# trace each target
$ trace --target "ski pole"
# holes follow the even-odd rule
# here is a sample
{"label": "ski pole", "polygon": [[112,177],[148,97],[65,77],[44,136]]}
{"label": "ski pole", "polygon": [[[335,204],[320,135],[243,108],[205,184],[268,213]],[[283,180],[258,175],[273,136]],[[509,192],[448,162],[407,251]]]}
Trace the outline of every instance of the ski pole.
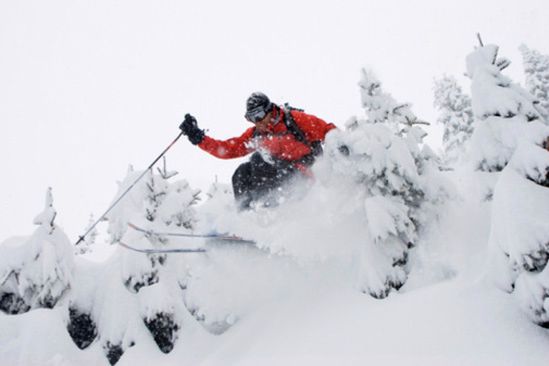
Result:
{"label": "ski pole", "polygon": [[106,215],[114,208],[131,189],[136,185],[138,181],[142,179],[143,177],[155,164],[178,140],[183,134],[181,131],[176,138],[165,148],[162,152],[144,171],[116,200],[88,229],[83,235],[79,236],[78,241],[74,244],[75,246],[82,242],[85,238],[95,227],[99,222],[103,220]]}

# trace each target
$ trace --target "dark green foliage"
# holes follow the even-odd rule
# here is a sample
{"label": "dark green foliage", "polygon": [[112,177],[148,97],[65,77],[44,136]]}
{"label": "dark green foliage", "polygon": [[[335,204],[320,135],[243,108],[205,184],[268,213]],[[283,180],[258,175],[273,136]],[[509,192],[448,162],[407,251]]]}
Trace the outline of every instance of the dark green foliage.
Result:
{"label": "dark green foliage", "polygon": [[538,273],[542,272],[545,268],[549,260],[549,244],[546,244],[544,248],[541,248],[528,254],[523,256],[524,260],[523,265],[524,270],[529,272]]}
{"label": "dark green foliage", "polygon": [[47,296],[42,299],[41,299],[39,303],[41,307],[51,309],[54,307],[58,300],[59,299],[55,299],[50,295],[52,294],[48,294]]}
{"label": "dark green foliage", "polygon": [[95,323],[91,317],[89,313],[80,312],[77,308],[71,307],[69,310],[69,322],[67,326],[67,329],[72,339],[77,346],[81,349],[85,349],[93,342],[97,335],[97,328]]}
{"label": "dark green foliage", "polygon": [[173,314],[169,314],[164,312],[160,312],[150,319],[144,319],[145,324],[151,333],[160,350],[165,353],[169,353],[173,349],[177,336],[177,332],[179,329],[179,325],[174,320]]}
{"label": "dark green foliage", "polygon": [[158,275],[158,271],[154,269],[154,271],[149,273],[145,276],[139,280],[136,280],[136,278],[132,277],[127,278],[124,284],[131,292],[136,293],[143,287],[153,285],[159,281]]}
{"label": "dark green foliage", "polygon": [[103,347],[107,358],[110,364],[113,365],[117,363],[121,357],[123,355],[124,351],[120,343],[115,345],[109,342],[108,341],[104,347]]}
{"label": "dark green foliage", "polygon": [[12,315],[19,314],[27,312],[30,308],[20,296],[14,293],[5,292],[0,294],[0,310],[8,314]]}

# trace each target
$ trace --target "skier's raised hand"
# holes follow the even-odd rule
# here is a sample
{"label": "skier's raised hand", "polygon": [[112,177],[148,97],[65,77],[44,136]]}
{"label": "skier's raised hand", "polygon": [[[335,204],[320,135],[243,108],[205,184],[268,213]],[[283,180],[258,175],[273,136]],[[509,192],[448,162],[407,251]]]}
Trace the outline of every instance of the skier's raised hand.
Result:
{"label": "skier's raised hand", "polygon": [[196,118],[190,114],[186,114],[184,120],[179,127],[183,133],[183,134],[187,136],[190,142],[195,145],[200,144],[204,138],[205,135],[204,130],[199,129]]}

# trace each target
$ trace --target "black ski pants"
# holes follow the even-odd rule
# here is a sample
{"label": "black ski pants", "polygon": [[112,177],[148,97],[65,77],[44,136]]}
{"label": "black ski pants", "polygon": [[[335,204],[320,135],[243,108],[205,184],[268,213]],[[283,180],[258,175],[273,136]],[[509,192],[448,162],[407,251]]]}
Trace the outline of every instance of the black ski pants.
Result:
{"label": "black ski pants", "polygon": [[249,161],[240,165],[236,170],[232,177],[232,181],[235,198],[241,210],[249,209],[251,203],[274,192],[292,177],[297,171],[291,164],[283,161],[277,160],[272,163],[266,162],[257,151],[251,157]]}

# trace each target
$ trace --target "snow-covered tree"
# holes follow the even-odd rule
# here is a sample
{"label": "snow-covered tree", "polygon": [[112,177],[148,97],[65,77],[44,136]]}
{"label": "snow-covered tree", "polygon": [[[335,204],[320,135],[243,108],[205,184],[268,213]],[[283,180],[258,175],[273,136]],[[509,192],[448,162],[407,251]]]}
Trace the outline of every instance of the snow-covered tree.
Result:
{"label": "snow-covered tree", "polygon": [[[81,348],[86,348],[97,339],[110,363],[115,364],[126,350],[138,341],[142,329],[135,324],[141,324],[157,344],[161,351],[167,353],[173,349],[185,317],[192,319],[184,307],[182,289],[189,266],[187,259],[181,256],[169,257],[165,254],[145,254],[119,249],[107,265],[100,268],[83,268],[76,273],[80,283],[89,284],[78,291],[74,291],[69,309],[69,323],[67,328],[76,344]],[[113,243],[123,243],[139,248],[165,247],[171,244],[166,236],[141,232],[127,226],[131,223],[150,231],[163,232],[169,231],[192,232],[197,219],[194,207],[198,200],[199,191],[192,189],[185,180],[169,182],[176,174],[164,168],[156,175],[150,170],[109,213],[109,229]],[[137,172],[130,168],[125,179],[120,184],[116,199],[132,185],[143,172]],[[95,276],[101,281],[92,281]]]}
{"label": "snow-covered tree", "polygon": [[412,112],[409,105],[396,102],[392,96],[382,91],[380,82],[369,72],[363,71],[360,83],[363,104],[366,114],[366,119],[353,118],[348,123],[347,131],[334,131],[328,135],[326,146],[327,155],[331,161],[332,168],[339,177],[348,177],[355,182],[357,189],[357,200],[363,203],[361,214],[368,232],[362,247],[359,286],[362,291],[378,298],[386,297],[392,289],[398,289],[404,284],[407,278],[406,266],[410,250],[417,242],[421,228],[430,221],[435,213],[434,207],[443,199],[446,193],[442,180],[438,178],[439,171],[436,156],[428,147],[421,145],[426,133],[415,124],[423,124]]}
{"label": "snow-covered tree", "polygon": [[438,122],[444,126],[443,140],[444,154],[444,160],[445,164],[453,164],[463,155],[465,142],[469,140],[473,132],[473,116],[470,97],[464,93],[454,77],[444,76],[434,82],[434,94],[435,98],[434,103],[435,107],[440,111]]}
{"label": "snow-covered tree", "polygon": [[384,123],[391,127],[395,132],[399,132],[404,128],[420,122],[411,110],[411,105],[407,103],[399,103],[389,94],[384,92],[381,87],[381,83],[373,73],[365,69],[362,69],[362,77],[359,83],[362,105],[365,111],[367,120],[371,123]]}
{"label": "snow-covered tree", "polygon": [[[199,200],[200,190],[192,189],[185,180],[168,182],[174,175],[172,171],[167,175],[157,175],[150,171],[139,183],[135,185],[129,193],[111,212],[108,217],[109,223],[108,230],[111,236],[111,242],[115,243],[121,239],[128,229],[128,223],[153,223],[166,227],[192,229],[196,221],[196,215],[194,207]],[[118,183],[119,191],[115,197],[114,202],[143,172],[137,172],[130,166],[124,180]]]}
{"label": "snow-covered tree", "polygon": [[541,119],[541,115],[535,104],[535,99],[526,91],[500,72],[511,63],[506,59],[498,59],[498,47],[494,45],[487,45],[477,49],[467,57],[467,74],[472,80],[471,88],[473,112],[476,119],[476,124],[471,143],[471,156],[475,169],[487,172],[498,172],[502,170],[510,159],[517,145],[517,140],[525,123]]}
{"label": "snow-covered tree", "polygon": [[515,151],[528,123],[543,120],[540,112],[536,105],[535,98],[520,86],[501,73],[510,63],[508,59],[498,57],[498,46],[492,45],[486,45],[477,49],[466,57],[467,75],[472,79],[471,90],[473,111],[475,119],[475,129],[469,144],[468,156],[471,167],[475,172],[480,198],[484,200],[491,200],[499,174],[505,167]]}
{"label": "snow-covered tree", "polygon": [[[144,308],[141,315],[143,319],[161,350],[165,352],[171,351],[175,342],[180,325],[176,316],[173,311],[174,305],[169,303],[173,297],[174,278],[165,269],[171,265],[177,265],[184,268],[186,263],[177,263],[175,258],[169,258],[165,255],[155,254],[145,256],[139,253],[133,253],[125,252],[122,258],[122,277],[127,288],[131,291],[136,292],[142,301],[140,307]],[[137,210],[133,219],[127,221],[143,225],[146,229],[160,232],[176,228],[191,231],[194,227],[196,214],[193,206],[197,203],[199,191],[191,189],[186,181],[167,182],[176,174],[156,175],[150,173],[146,178],[142,187],[143,196],[139,201],[143,203],[142,208]],[[122,239],[135,246],[141,247],[162,246],[168,244],[168,239],[161,236],[151,236],[133,231],[127,233]],[[148,293],[154,292],[153,298],[141,295],[142,290]],[[162,298],[168,302],[157,300]],[[147,304],[142,304],[147,299]]]}
{"label": "snow-covered tree", "polygon": [[494,191],[490,240],[492,259],[492,275],[497,285],[506,291],[514,293],[522,307],[536,323],[549,327],[549,193],[548,189],[549,153],[543,146],[549,134],[549,127],[536,121],[525,125],[518,146],[508,164],[502,172]]}
{"label": "snow-covered tree", "polygon": [[544,55],[537,51],[529,48],[525,45],[521,45],[519,48],[522,54],[525,74],[526,88],[534,97],[539,103],[539,108],[545,119],[547,122],[549,119],[549,55]]}
{"label": "snow-covered tree", "polygon": [[[123,202],[111,212],[109,219],[113,241],[133,241],[129,244],[145,247],[166,245],[167,241],[165,237],[159,236],[135,237],[135,231],[128,232],[128,222],[138,225],[148,230],[155,230],[159,232],[176,229],[192,230],[196,221],[196,213],[194,207],[198,201],[199,190],[193,190],[186,181],[182,180],[171,183],[163,177],[150,172],[134,188]],[[157,255],[145,256],[133,253],[127,253],[122,261],[126,286],[132,291],[138,292],[141,287],[151,285],[158,281],[158,268],[164,264],[166,255]],[[135,177],[143,173],[130,170],[127,177],[120,185],[120,193],[135,181]]]}
{"label": "snow-covered tree", "polygon": [[497,61],[498,46],[488,45],[477,49],[467,57],[468,75],[472,78],[473,105],[478,122],[473,137],[473,156],[476,168],[489,172],[500,172],[494,187],[490,237],[491,259],[491,274],[498,286],[509,292],[514,292],[520,303],[536,323],[549,325],[549,234],[549,195],[548,188],[549,156],[546,144],[549,130],[537,108],[534,97],[502,75],[501,71],[509,62]]}
{"label": "snow-covered tree", "polygon": [[34,224],[38,225],[36,231],[27,239],[12,246],[0,246],[0,309],[11,314],[21,313],[36,308],[53,308],[70,288],[71,284],[71,274],[73,267],[73,248],[69,240],[63,231],[55,225],[56,211],[53,206],[52,189],[48,188],[45,201],[45,208],[34,220]]}

